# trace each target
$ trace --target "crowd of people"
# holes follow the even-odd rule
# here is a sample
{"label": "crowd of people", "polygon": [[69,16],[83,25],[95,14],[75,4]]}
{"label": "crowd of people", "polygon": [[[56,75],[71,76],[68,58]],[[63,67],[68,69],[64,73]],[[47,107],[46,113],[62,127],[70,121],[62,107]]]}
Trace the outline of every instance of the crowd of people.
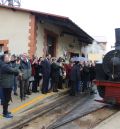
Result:
{"label": "crowd of people", "polygon": [[[66,62],[66,60],[60,57],[59,58],[53,57],[50,56],[52,55],[46,55],[46,57],[40,57],[40,58],[33,56],[31,60],[26,53],[23,54],[19,56],[20,57],[14,55],[10,55],[9,52],[5,52],[4,54],[0,56],[0,91],[1,105],[3,105],[3,116],[7,118],[9,118],[13,117],[12,115],[8,110],[8,106],[11,99],[11,94],[13,90],[14,95],[20,95],[21,100],[25,100],[29,94],[30,96],[34,91],[34,93],[42,91],[41,92],[42,94],[46,94],[50,92],[56,92],[60,91],[57,89],[62,89],[64,88],[63,83],[70,89],[70,95],[75,96],[80,93],[83,93],[87,91],[88,87],[92,88],[92,82],[95,77],[95,63],[92,63],[92,61],[85,61],[87,62],[81,61],[72,61]],[[19,88],[21,90],[18,90],[18,86]],[[91,89],[91,93],[93,92]],[[20,91],[20,93],[17,92]]]}

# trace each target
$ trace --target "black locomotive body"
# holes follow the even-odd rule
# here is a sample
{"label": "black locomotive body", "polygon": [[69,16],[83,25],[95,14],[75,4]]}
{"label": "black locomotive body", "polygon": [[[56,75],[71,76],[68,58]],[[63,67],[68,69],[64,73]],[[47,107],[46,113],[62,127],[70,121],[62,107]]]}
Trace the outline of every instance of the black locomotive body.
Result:
{"label": "black locomotive body", "polygon": [[120,104],[120,28],[116,28],[118,29],[115,29],[116,41],[115,46],[115,50],[112,50],[110,51],[104,56],[103,61],[102,63],[97,63],[96,66],[96,78],[95,83],[96,83],[99,95],[102,97],[104,102],[111,103],[113,104],[114,103]]}

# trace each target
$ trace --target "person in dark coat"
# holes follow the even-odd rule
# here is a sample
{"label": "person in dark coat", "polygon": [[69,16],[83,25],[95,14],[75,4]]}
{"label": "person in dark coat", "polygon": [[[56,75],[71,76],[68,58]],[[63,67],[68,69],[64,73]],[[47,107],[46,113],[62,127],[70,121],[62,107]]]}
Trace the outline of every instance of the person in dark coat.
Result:
{"label": "person in dark coat", "polygon": [[75,62],[75,63],[71,69],[70,78],[71,82],[71,86],[70,95],[75,96],[77,93],[77,89],[78,83],[80,80],[80,67],[79,62]]}
{"label": "person in dark coat", "polygon": [[57,63],[59,67],[59,78],[58,89],[63,89],[63,75],[64,73],[62,61],[63,61],[61,57],[59,57],[57,61]]}
{"label": "person in dark coat", "polygon": [[[3,105],[3,101],[4,101],[4,96],[3,96],[3,88],[0,87],[0,99],[1,99],[1,105]],[[3,64],[3,61],[2,61],[3,59],[2,59],[2,55],[0,56],[0,68],[2,65]],[[0,74],[0,76],[2,75]],[[1,71],[0,72],[1,73]],[[0,69],[1,70],[1,69]],[[0,77],[1,78],[1,77]]]}
{"label": "person in dark coat", "polygon": [[0,88],[0,95],[1,105],[3,105],[4,99],[3,90],[4,89]]}
{"label": "person in dark coat", "polygon": [[[0,88],[2,88],[3,92],[4,99],[3,104],[3,116],[7,118],[11,118],[13,117],[9,111],[8,113],[8,106],[10,99],[11,101],[11,96],[12,88],[14,84],[14,75],[18,75],[19,73],[19,65],[17,68],[17,66],[14,68],[11,67],[10,62],[10,56],[9,54],[5,54],[4,56],[3,54],[3,58],[0,68]],[[20,63],[19,61],[18,65]]]}
{"label": "person in dark coat", "polygon": [[26,96],[26,95],[30,95],[31,93],[30,94],[29,84],[29,80],[31,76],[31,64],[28,58],[27,59],[27,55],[28,54],[24,53],[21,58],[20,69],[23,74],[22,79],[23,86],[22,84],[23,87],[20,88],[22,89],[21,92],[22,94],[21,95],[24,100]]}
{"label": "person in dark coat", "polygon": [[40,70],[40,66],[39,62],[37,58],[36,57],[32,63],[32,67],[34,67],[34,82],[32,88],[32,92],[38,92],[37,87],[39,86],[40,76],[39,77]]}
{"label": "person in dark coat", "polygon": [[64,66],[66,73],[66,77],[67,87],[70,87],[70,74],[72,66],[70,61],[69,64],[65,64]]}
{"label": "person in dark coat", "polygon": [[80,72],[80,77],[78,82],[77,83],[77,91],[78,93],[81,92],[82,87],[81,84],[81,80],[82,68],[81,61],[78,65]]}
{"label": "person in dark coat", "polygon": [[42,89],[41,89],[43,94],[44,94],[48,93],[49,79],[50,79],[51,67],[49,56],[47,56],[41,63],[42,70],[43,80]]}
{"label": "person in dark coat", "polygon": [[89,67],[88,63],[84,62],[83,70],[82,73],[82,77],[83,85],[82,92],[85,92],[87,90],[89,81],[90,81],[90,78]]}
{"label": "person in dark coat", "polygon": [[58,87],[60,72],[59,74],[60,68],[57,64],[56,61],[56,59],[52,59],[51,70],[51,83],[53,90],[53,92],[58,92]]}
{"label": "person in dark coat", "polygon": [[[16,95],[18,95],[17,90],[17,76],[14,76],[14,82],[13,89],[14,95],[18,96]],[[11,60],[11,65],[14,69],[16,66],[16,56],[14,55],[12,55]]]}

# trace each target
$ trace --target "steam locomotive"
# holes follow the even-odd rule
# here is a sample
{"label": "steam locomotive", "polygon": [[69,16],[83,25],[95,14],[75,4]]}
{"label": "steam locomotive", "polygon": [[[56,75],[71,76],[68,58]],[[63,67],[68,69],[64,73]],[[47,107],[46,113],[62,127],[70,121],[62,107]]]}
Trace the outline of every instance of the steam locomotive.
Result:
{"label": "steam locomotive", "polygon": [[111,104],[116,104],[120,105],[120,28],[116,28],[115,31],[116,42],[115,43],[115,50],[112,50],[110,51],[104,56],[103,61],[102,63],[97,63],[96,66],[96,80],[94,80],[95,84],[97,85],[97,89],[100,96],[101,98],[102,96],[102,100],[98,100],[98,101]]}

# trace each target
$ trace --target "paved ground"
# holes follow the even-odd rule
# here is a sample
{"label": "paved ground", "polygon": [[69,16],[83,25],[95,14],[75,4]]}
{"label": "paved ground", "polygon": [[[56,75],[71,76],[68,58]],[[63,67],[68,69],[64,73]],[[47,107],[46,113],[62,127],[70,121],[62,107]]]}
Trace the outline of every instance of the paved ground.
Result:
{"label": "paved ground", "polygon": [[[48,103],[49,103],[49,101],[54,99],[60,96],[61,95],[63,94],[61,93],[67,92],[68,89],[63,89],[65,90],[59,90],[59,92],[57,93],[53,92],[46,94],[41,94],[40,92],[36,93],[32,93],[32,95],[27,96],[30,97],[25,99],[27,100],[21,101],[19,97],[20,96],[16,96],[12,95],[12,101],[14,102],[10,102],[9,109],[10,113],[11,111],[14,116],[13,120],[14,118],[14,120],[19,118],[19,116],[23,116],[21,115],[25,113],[24,112],[35,107],[37,107],[37,105],[44,105]],[[2,125],[3,126],[7,123],[11,121],[11,119],[3,118],[2,115],[2,107],[0,104],[0,126],[1,124],[0,129],[1,129]]]}
{"label": "paved ground", "polygon": [[[53,129],[53,127],[58,127],[58,129],[75,129],[78,127],[77,123],[75,127],[75,123],[71,121],[73,121],[84,116],[84,115],[88,115],[87,114],[97,110],[103,108],[105,105],[101,103],[99,103],[95,101],[94,100],[96,96],[97,95],[85,95],[82,99],[82,96],[79,97],[79,101],[77,105],[76,103],[76,107],[72,109],[69,113],[65,113],[67,114],[65,115],[59,119],[48,128],[46,129]],[[59,126],[60,126],[62,125],[64,126],[59,128]],[[66,122],[70,124],[66,125]],[[81,127],[80,125],[78,129]],[[74,127],[74,128],[72,127],[73,125]],[[65,123],[65,127],[64,125]]]}
{"label": "paved ground", "polygon": [[114,115],[110,117],[104,121],[102,122],[93,129],[120,129],[120,111],[118,112]]}
{"label": "paved ground", "polygon": [[[29,98],[25,99],[27,100],[21,102],[20,98],[18,97],[20,96],[16,96],[12,95],[13,97],[13,102],[10,102],[10,104],[9,108],[12,113],[13,113],[14,117],[14,119],[18,119],[18,117],[22,115],[27,110],[33,108],[38,105],[43,104],[49,103],[50,98],[53,99],[58,96],[63,92],[67,91],[67,89],[63,89],[65,90],[61,90],[57,93],[54,93],[52,92],[45,95],[41,94],[40,92],[36,93],[31,93],[33,94],[29,96]],[[120,112],[117,113],[104,121],[97,125],[94,129],[120,129]],[[7,119],[2,117],[2,106],[0,106],[0,129],[2,129],[1,127],[5,125],[7,123],[5,122],[10,122],[11,120],[12,119]],[[75,125],[71,125],[71,129],[72,127],[73,126]],[[75,128],[77,129],[77,127]]]}

